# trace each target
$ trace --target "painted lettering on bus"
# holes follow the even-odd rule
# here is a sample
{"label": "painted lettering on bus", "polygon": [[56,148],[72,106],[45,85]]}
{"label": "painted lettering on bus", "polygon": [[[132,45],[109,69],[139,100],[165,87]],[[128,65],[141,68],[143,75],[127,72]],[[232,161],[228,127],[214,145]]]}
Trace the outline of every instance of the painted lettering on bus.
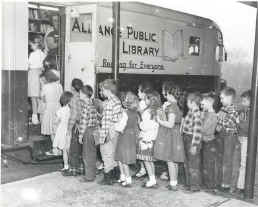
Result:
{"label": "painted lettering on bus", "polygon": [[77,31],[82,33],[86,33],[90,34],[91,33],[91,29],[89,24],[88,26],[88,29],[86,30],[83,22],[80,22],[80,24],[78,18],[75,18],[74,21],[72,28],[72,31]]}

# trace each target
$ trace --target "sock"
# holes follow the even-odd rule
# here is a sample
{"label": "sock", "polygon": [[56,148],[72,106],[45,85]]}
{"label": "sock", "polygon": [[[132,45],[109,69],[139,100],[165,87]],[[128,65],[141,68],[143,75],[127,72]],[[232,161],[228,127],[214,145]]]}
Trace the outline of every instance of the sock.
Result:
{"label": "sock", "polygon": [[121,181],[125,181],[126,179],[125,175],[124,174],[120,174],[120,179]]}
{"label": "sock", "polygon": [[171,180],[170,183],[171,186],[176,186],[178,184],[177,180],[173,180],[175,181]]}
{"label": "sock", "polygon": [[151,175],[150,178],[150,182],[155,183],[156,183],[156,179],[154,175]]}
{"label": "sock", "polygon": [[64,165],[64,169],[69,169],[69,165]]}
{"label": "sock", "polygon": [[126,182],[130,184],[132,183],[132,179],[130,175],[129,177],[126,177]]}

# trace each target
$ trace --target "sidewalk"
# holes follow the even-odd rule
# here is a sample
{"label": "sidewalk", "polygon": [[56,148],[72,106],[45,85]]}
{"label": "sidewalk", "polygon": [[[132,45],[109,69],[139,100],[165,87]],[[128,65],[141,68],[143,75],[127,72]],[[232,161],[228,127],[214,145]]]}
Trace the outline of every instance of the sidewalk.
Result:
{"label": "sidewalk", "polygon": [[256,205],[242,201],[220,197],[203,192],[189,194],[182,191],[173,192],[169,191],[165,188],[166,184],[161,182],[159,189],[143,189],[140,187],[140,183],[134,184],[132,188],[123,188],[117,185],[113,186],[101,186],[96,183],[80,183],[77,178],[69,177],[63,177],[59,172],[55,172],[11,183],[1,185],[1,206],[6,207],[71,207],[122,207],[126,206],[135,207],[191,207],[239,207],[251,207]]}

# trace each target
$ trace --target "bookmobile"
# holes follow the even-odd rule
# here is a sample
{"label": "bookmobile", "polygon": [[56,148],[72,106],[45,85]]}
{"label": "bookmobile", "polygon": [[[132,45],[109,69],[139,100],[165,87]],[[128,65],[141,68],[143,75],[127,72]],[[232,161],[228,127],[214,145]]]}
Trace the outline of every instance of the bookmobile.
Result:
{"label": "bookmobile", "polygon": [[[1,140],[3,153],[27,149],[35,159],[34,149],[38,142],[42,141],[39,130],[32,130],[28,120],[29,107],[27,93],[28,43],[34,36],[41,36],[43,40],[48,32],[48,26],[52,24],[58,33],[56,38],[57,50],[56,57],[64,90],[70,90],[72,78],[81,78],[84,83],[92,86],[95,90],[95,95],[98,95],[98,83],[106,78],[112,77],[112,36],[113,32],[112,3],[93,3],[77,2],[71,3],[37,2],[6,2],[2,3],[3,24],[2,77],[2,129]],[[186,90],[198,90],[202,92],[218,91],[220,86],[221,66],[226,56],[223,41],[223,35],[216,23],[209,19],[151,5],[133,2],[120,2],[120,46],[119,81],[121,90],[130,89],[135,91],[140,82],[148,80],[158,87],[164,80],[172,80]]]}

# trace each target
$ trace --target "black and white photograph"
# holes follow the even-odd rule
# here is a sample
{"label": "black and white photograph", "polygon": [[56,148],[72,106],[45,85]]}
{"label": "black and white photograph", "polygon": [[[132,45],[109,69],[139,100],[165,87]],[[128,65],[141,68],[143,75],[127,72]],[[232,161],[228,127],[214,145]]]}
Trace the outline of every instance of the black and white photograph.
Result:
{"label": "black and white photograph", "polygon": [[258,1],[216,0],[158,0],[117,1],[65,0],[2,0],[0,4],[1,52],[1,142],[1,164],[0,207],[251,207],[258,206],[258,155],[257,151],[258,125]]}

